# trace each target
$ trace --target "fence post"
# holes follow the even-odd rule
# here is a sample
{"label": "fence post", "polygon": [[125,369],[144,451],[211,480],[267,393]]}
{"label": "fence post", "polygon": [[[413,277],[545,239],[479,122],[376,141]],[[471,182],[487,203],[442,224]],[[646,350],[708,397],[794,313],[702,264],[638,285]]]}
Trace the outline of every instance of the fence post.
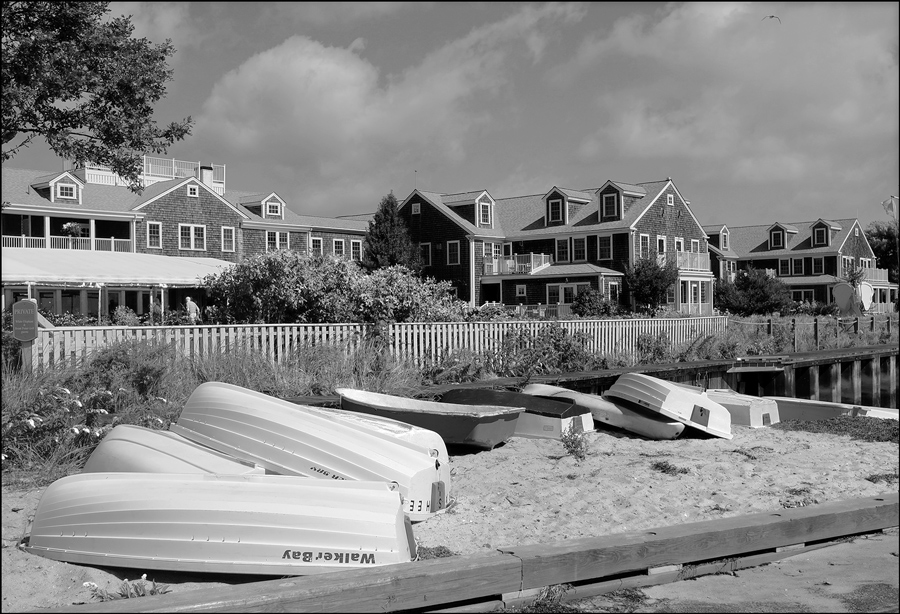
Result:
{"label": "fence post", "polygon": [[793,351],[796,353],[798,350],[798,340],[797,335],[796,318],[791,318],[791,324],[793,335]]}
{"label": "fence post", "polygon": [[772,319],[770,318],[768,319],[767,320],[767,333],[770,337],[771,336],[773,331],[772,324]]}
{"label": "fence post", "polygon": [[874,313],[871,317],[870,324],[870,330],[873,334],[876,330],[876,324],[875,317]]}
{"label": "fence post", "polygon": [[814,317],[813,324],[813,328],[814,344],[816,352],[819,348],[819,322],[817,317]]}
{"label": "fence post", "polygon": [[854,334],[858,334],[859,332],[859,318],[857,315],[854,319],[854,323],[853,330]]}

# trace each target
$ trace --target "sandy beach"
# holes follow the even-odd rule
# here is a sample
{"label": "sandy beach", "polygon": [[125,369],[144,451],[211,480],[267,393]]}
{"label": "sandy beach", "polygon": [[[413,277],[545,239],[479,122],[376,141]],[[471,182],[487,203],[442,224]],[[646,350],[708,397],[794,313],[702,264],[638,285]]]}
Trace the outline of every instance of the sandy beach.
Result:
{"label": "sandy beach", "polygon": [[[897,444],[856,441],[848,436],[732,426],[733,439],[689,438],[667,441],[650,441],[611,431],[587,433],[588,455],[580,461],[568,454],[560,441],[514,438],[491,451],[451,451],[452,476],[450,509],[412,528],[421,548],[444,547],[457,554],[485,552],[504,546],[561,541],[874,495],[897,490],[897,481],[873,483],[866,477],[898,471]],[[173,593],[254,579],[160,573],[149,570],[95,568],[62,563],[28,554],[15,546],[26,533],[42,490],[3,489],[2,611],[11,612],[91,602],[91,593],[82,583],[91,581],[108,590],[116,589],[123,578],[136,579],[142,575],[170,584]]]}

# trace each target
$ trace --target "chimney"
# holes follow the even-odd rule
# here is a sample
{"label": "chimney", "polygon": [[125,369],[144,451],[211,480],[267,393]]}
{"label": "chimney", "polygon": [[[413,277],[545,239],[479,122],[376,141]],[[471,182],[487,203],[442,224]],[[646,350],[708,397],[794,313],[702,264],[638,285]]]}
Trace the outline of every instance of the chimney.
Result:
{"label": "chimney", "polygon": [[212,166],[200,165],[200,179],[202,183],[210,187],[214,186],[213,185],[213,170]]}

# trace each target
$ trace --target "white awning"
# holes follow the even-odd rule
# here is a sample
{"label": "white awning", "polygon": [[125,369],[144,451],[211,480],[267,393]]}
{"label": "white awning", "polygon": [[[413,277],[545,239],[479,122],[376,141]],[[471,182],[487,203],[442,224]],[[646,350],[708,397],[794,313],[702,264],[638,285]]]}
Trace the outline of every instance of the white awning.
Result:
{"label": "white awning", "polygon": [[231,262],[214,258],[186,257],[176,257],[146,254],[79,250],[10,248],[3,247],[2,252],[2,286],[34,284],[43,286],[66,287],[131,286],[198,287],[205,276],[219,273],[232,266]]}

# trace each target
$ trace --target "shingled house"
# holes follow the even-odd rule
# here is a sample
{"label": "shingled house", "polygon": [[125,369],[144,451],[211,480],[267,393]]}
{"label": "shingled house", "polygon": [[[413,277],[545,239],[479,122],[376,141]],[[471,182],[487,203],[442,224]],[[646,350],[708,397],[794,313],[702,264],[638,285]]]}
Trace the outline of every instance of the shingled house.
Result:
{"label": "shingled house", "polygon": [[632,184],[608,180],[598,188],[578,190],[554,186],[542,194],[496,199],[485,189],[451,194],[415,190],[400,204],[399,212],[408,225],[412,240],[420,246],[426,274],[452,283],[458,297],[475,306],[490,302],[555,310],[559,316],[568,315],[576,294],[589,289],[597,289],[613,303],[627,305],[631,302],[623,275],[627,265],[641,258],[656,258],[661,262],[675,260],[679,271],[679,279],[668,295],[668,307],[684,313],[712,314],[712,278],[705,232],[671,178],[660,181]]}
{"label": "shingled house", "polygon": [[[202,293],[198,293],[200,276],[268,251],[286,249],[309,253],[324,253],[361,261],[367,223],[363,220],[299,215],[290,209],[286,200],[274,191],[242,192],[225,188],[225,165],[195,163],[144,156],[143,193],[133,194],[110,169],[89,164],[57,172],[3,168],[2,244],[4,261],[3,274],[3,308],[24,297],[35,297],[43,310],[98,316],[116,305],[126,305],[139,314],[148,312],[152,301],[161,300],[164,308],[178,308],[188,294],[202,303]],[[27,262],[54,262],[54,269],[30,270]],[[162,265],[159,256],[182,260]],[[119,270],[126,259],[131,269]],[[154,270],[167,271],[155,276],[147,274]]]}

